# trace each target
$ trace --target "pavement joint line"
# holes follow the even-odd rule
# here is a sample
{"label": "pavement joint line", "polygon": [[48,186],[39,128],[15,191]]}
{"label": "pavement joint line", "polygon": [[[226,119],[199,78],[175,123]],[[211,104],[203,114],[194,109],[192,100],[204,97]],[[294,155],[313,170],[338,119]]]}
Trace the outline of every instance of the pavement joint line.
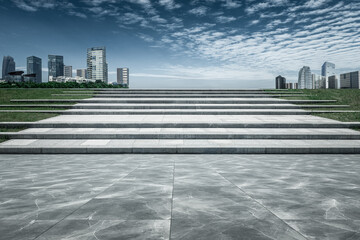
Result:
{"label": "pavement joint line", "polygon": [[148,134],[144,133],[121,133],[117,134],[101,133],[93,133],[89,134],[79,133],[72,134],[56,133],[33,133],[11,132],[0,132],[0,136],[4,137],[8,137],[11,139],[50,139],[69,140],[80,139],[85,140],[94,139],[99,140],[106,139],[115,140],[120,139],[124,140],[139,139],[147,140],[151,139],[176,140],[186,139],[191,140],[200,140],[211,139],[222,140],[237,140],[244,139],[242,140],[258,139],[256,140],[264,139],[299,140],[299,139],[306,140],[330,140],[334,139],[341,140],[360,140],[360,132],[357,134],[344,134],[328,133],[322,134],[318,133],[314,134],[305,133],[301,134],[298,133],[294,134],[260,134],[242,133],[238,134],[224,133],[211,133],[213,134],[206,133],[202,134],[196,133],[153,133]]}
{"label": "pavement joint line", "polygon": [[360,154],[360,149],[356,147],[339,147],[335,148],[326,146],[321,148],[317,147],[311,147],[307,146],[301,147],[295,146],[286,148],[280,147],[223,147],[219,146],[213,147],[159,147],[149,147],[144,148],[128,147],[121,148],[115,147],[108,148],[110,147],[101,148],[97,147],[93,148],[87,148],[45,147],[36,148],[30,147],[20,148],[17,146],[11,146],[6,148],[0,147],[0,154],[130,154],[128,153],[137,154],[252,154],[256,155],[261,154],[287,154],[291,155],[296,154]]}
{"label": "pavement joint line", "polygon": [[172,187],[171,202],[171,210],[170,221],[169,236],[169,240],[171,239],[172,226],[173,218],[173,207],[174,197],[175,181],[175,177],[176,161],[174,157],[173,168],[173,179],[172,183],[173,189]]}
{"label": "pavement joint line", "polygon": [[126,122],[122,123],[81,123],[73,122],[75,123],[49,122],[0,122],[0,127],[18,127],[41,128],[146,128],[206,128],[345,128],[360,127],[360,122],[349,122],[327,123],[259,123],[224,123],[186,122],[181,123],[163,122],[159,123],[155,122],[135,123]]}
{"label": "pavement joint line", "polygon": [[41,233],[32,240],[34,240],[38,239],[40,236],[44,234],[57,225],[71,215],[85,205],[108,189],[123,179],[128,176],[133,172],[137,170],[142,164],[141,164],[136,167],[136,168],[131,171],[125,176],[124,176],[116,181],[107,188],[100,192],[96,195],[93,197],[88,201],[83,204],[70,213],[65,216],[53,225],[51,226],[43,232]]}
{"label": "pavement joint line", "polygon": [[235,184],[230,180],[224,176],[219,172],[215,169],[215,172],[218,174],[232,185],[238,189],[255,202],[261,206],[267,211],[282,222],[284,224],[294,231],[298,233],[300,235],[305,239],[309,239],[302,234],[302,233],[294,228],[281,218],[278,216],[268,208],[260,202],[258,201],[250,195],[244,190],[240,187]]}

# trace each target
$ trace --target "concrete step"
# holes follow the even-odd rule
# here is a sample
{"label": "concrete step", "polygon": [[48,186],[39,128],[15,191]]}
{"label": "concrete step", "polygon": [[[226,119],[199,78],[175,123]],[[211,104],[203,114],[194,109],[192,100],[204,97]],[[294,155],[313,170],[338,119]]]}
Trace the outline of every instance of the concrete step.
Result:
{"label": "concrete step", "polygon": [[50,108],[48,107],[55,108],[70,108],[74,107],[74,105],[66,104],[50,104],[52,105],[46,104],[3,104],[5,105],[0,105],[0,108],[24,108],[22,107],[31,108],[45,108],[43,107]]}
{"label": "concrete step", "polygon": [[[85,96],[97,98],[149,98],[147,97],[156,98],[164,98],[168,97],[173,98],[215,98],[213,97],[220,98],[269,98],[288,97],[292,97],[296,95],[282,94],[284,95],[266,94],[228,94],[224,95],[216,94],[211,95],[189,94],[155,94],[151,95],[147,94],[52,94],[52,96]],[[308,96],[306,95],[300,95],[303,96]]]}
{"label": "concrete step", "polygon": [[[92,110],[84,109],[71,109],[67,110],[0,110],[0,113],[49,113],[67,115],[308,115],[312,113],[301,109],[274,109],[270,110],[254,109],[239,109],[235,110],[211,109],[201,110],[203,109],[182,109],[178,110],[166,109],[134,109],[130,110],[126,109],[96,109]],[[323,113],[326,111],[316,111]]]}
{"label": "concrete step", "polygon": [[175,92],[205,92],[203,91],[210,92],[219,92],[217,91],[226,92],[264,92],[271,91],[288,92],[292,92],[287,89],[237,89],[193,89],[189,88],[177,89],[171,89],[165,88],[157,89],[153,89],[145,88],[147,89],[135,88],[130,89],[126,88],[85,88],[87,89],[81,88],[72,88],[70,89],[65,89],[67,90],[72,91],[77,91],[81,90],[87,91],[85,90],[105,91],[109,91],[130,92],[134,91],[147,92],[156,92],[160,91]]}
{"label": "concrete step", "polygon": [[99,98],[95,99],[91,98],[89,99],[12,99],[11,102],[18,103],[51,103],[68,102],[91,103],[133,103],[133,104],[137,103],[142,104],[146,103],[163,104],[290,104],[308,104],[331,103],[336,103],[336,100],[288,100],[268,98],[266,99],[255,99],[257,98],[249,99],[239,98],[227,99],[225,100],[221,98],[197,99],[182,99],[170,98],[156,99],[152,98],[134,99],[130,98],[130,99]]}
{"label": "concrete step", "polygon": [[225,90],[129,90],[131,89],[123,90],[117,90],[113,89],[105,90],[100,90],[96,89],[90,90],[74,90],[68,89],[70,90],[64,90],[63,93],[103,93],[114,94],[112,93],[119,94],[174,94],[301,94],[304,92],[298,92],[284,91],[274,90],[270,91],[256,90],[251,91],[249,90],[231,90],[233,91]]}
{"label": "concrete step", "polygon": [[277,129],[265,128],[261,129],[243,128],[238,129],[230,128],[174,128],[115,128],[98,128],[94,129],[90,128],[79,129],[75,128],[33,128],[18,132],[1,132],[0,135],[1,136],[13,139],[340,139],[360,139],[360,132],[348,129]]}
{"label": "concrete step", "polygon": [[309,115],[313,113],[360,113],[360,111],[346,110],[315,110],[307,111],[300,109],[273,109],[269,110],[265,109],[238,109],[234,110],[212,109],[182,109],[178,110],[166,109],[134,109],[130,110],[126,109],[98,109],[94,110],[82,109],[71,109],[67,110],[0,110],[0,113],[47,113],[67,115]]}
{"label": "concrete step", "polygon": [[126,139],[114,140],[110,139],[94,140],[78,140],[26,139],[15,139],[4,142],[0,144],[0,153],[7,154],[79,154],[86,153],[91,154],[150,153],[154,154],[171,153],[204,154],[341,154],[360,154],[360,140],[273,140],[269,139],[265,140],[241,140],[237,139],[233,140],[223,140],[219,139],[215,140],[205,140],[179,139],[175,140],[163,139]]}
{"label": "concrete step", "polygon": [[236,91],[232,92],[224,91],[142,91],[130,90],[119,92],[121,91],[100,91],[95,90],[91,91],[63,91],[64,94],[72,94],[70,95],[77,94],[146,94],[150,95],[154,94],[169,95],[184,95],[182,94],[191,95],[223,95],[236,94],[247,95],[262,94],[260,95],[267,94],[282,94],[297,95],[301,95],[304,93],[300,92],[292,92],[270,91]]}
{"label": "concrete step", "polygon": [[45,108],[62,108],[85,109],[291,109],[314,108],[347,108],[351,106],[347,105],[304,105],[282,104],[230,104],[132,104],[124,103],[126,104],[110,103],[105,104],[93,103],[81,103],[76,105],[54,104],[12,104],[0,105],[0,108]]}
{"label": "concrete step", "polygon": [[79,103],[71,107],[74,109],[291,109],[314,108],[348,108],[350,105],[304,105],[282,104],[146,104],[133,104],[125,103],[127,104],[109,103],[105,104],[83,103]]}
{"label": "concrete step", "polygon": [[314,129],[329,129],[333,128],[337,129],[354,128],[360,128],[360,122],[346,123],[339,122],[331,123],[307,122],[294,122],[290,123],[272,122],[248,123],[250,122],[240,123],[233,122],[228,123],[212,122],[150,122],[146,121],[138,122],[124,122],[120,121],[116,122],[105,122],[100,120],[99,122],[27,122],[0,122],[0,128],[75,128],[79,129],[84,128],[134,128],[203,128],[211,129],[222,128],[232,128],[236,129],[243,128],[256,128],[261,129],[265,128],[282,129],[288,129],[291,133],[295,129],[299,128]]}

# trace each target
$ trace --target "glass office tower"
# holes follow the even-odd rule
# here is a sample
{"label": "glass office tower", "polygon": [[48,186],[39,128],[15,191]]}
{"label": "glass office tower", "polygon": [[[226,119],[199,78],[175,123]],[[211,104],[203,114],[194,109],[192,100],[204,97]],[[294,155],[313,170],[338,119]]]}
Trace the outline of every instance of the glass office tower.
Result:
{"label": "glass office tower", "polygon": [[300,69],[298,79],[298,88],[301,89],[313,89],[313,84],[311,72],[310,67],[306,66],[304,66],[304,67]]}
{"label": "glass office tower", "polygon": [[67,77],[72,77],[72,66],[64,66],[64,76]]}
{"label": "glass office tower", "polygon": [[323,75],[326,79],[326,88],[329,88],[329,83],[328,79],[331,75],[332,76],[336,75],[335,68],[335,64],[329,62],[325,62],[322,66],[322,77]]}
{"label": "glass office tower", "polygon": [[36,74],[35,78],[35,82],[40,83],[42,82],[42,62],[41,58],[39,58],[35,56],[31,56],[27,58],[27,74]]}
{"label": "glass office tower", "polygon": [[128,88],[129,84],[129,68],[117,68],[117,83],[122,85],[123,86],[127,86]]}
{"label": "glass office tower", "polygon": [[10,75],[7,73],[12,72],[16,71],[15,70],[15,64],[14,59],[10,56],[5,56],[3,57],[2,70],[2,78],[3,80],[7,80],[8,79]]}
{"label": "glass office tower", "polygon": [[55,55],[48,55],[48,75],[50,80],[50,76],[54,77],[63,76],[64,76],[64,65],[63,56]]}
{"label": "glass office tower", "polygon": [[88,48],[87,51],[87,78],[108,83],[108,66],[106,60],[106,48],[104,47],[94,47],[92,48]]}
{"label": "glass office tower", "polygon": [[277,78],[276,76],[275,87],[277,89],[286,89],[286,78],[281,76],[280,74]]}

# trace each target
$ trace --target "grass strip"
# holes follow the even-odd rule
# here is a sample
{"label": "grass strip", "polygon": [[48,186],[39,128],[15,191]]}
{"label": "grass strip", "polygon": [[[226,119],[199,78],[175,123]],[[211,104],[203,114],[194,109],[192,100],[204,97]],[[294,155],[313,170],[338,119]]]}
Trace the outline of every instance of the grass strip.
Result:
{"label": "grass strip", "polygon": [[[304,92],[305,96],[284,97],[284,99],[297,100],[337,100],[336,104],[341,105],[349,105],[350,107],[342,110],[355,110],[360,111],[360,89],[300,89],[302,90],[296,89],[298,90],[288,90],[293,93],[300,92]],[[344,122],[360,122],[360,113],[313,113],[312,115],[336,120]],[[339,110],[342,108],[334,108],[334,110]],[[317,109],[311,109],[314,110],[320,110],[319,108]],[[336,103],[328,103],[334,105]],[[326,103],[322,105],[328,105]],[[305,110],[310,110],[309,108]]]}

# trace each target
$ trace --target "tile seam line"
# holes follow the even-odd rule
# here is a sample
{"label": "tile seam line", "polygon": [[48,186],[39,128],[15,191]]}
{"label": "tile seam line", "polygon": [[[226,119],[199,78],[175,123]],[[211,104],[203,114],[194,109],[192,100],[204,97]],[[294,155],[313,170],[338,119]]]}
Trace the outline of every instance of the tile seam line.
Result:
{"label": "tile seam line", "polygon": [[309,239],[307,237],[303,235],[303,234],[292,227],[282,219],[270,210],[264,205],[255,199],[245,191],[241,188],[239,187],[230,180],[229,179],[225,177],[220,173],[216,170],[214,171],[227,181],[237,188],[247,196],[251,198],[251,199],[262,207],[267,211],[278,219],[291,229],[298,233],[299,234],[305,239]]}
{"label": "tile seam line", "polygon": [[174,191],[175,183],[174,185],[175,181],[175,174],[176,162],[174,158],[173,167],[173,186],[172,190],[171,205],[171,210],[170,221],[169,236],[169,240],[171,240],[171,233],[173,218],[173,203]]}
{"label": "tile seam line", "polygon": [[68,214],[59,221],[55,223],[55,224],[51,226],[43,232],[38,235],[34,238],[32,239],[34,240],[38,239],[41,236],[50,230],[64,220],[75,212],[82,207],[98,196],[111,187],[115,184],[117,183],[128,176],[135,171],[141,166],[144,164],[141,164],[124,176],[116,181],[108,187],[93,197],[88,201],[80,206],[70,213]]}

